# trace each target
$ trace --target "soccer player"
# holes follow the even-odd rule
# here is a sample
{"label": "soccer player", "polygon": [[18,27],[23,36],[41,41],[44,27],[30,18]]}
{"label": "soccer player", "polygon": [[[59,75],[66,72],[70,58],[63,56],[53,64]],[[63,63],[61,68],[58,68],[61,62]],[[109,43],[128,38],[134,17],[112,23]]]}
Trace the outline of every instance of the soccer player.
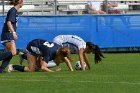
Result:
{"label": "soccer player", "polygon": [[50,72],[54,72],[50,69],[49,69],[47,65],[49,61],[54,60],[55,64],[58,65],[62,62],[65,62],[67,65],[70,71],[73,71],[70,61],[69,56],[70,52],[69,48],[65,47],[63,47],[55,43],[49,42],[45,40],[39,39],[35,39],[28,43],[28,44],[26,48],[28,52],[27,55],[28,65],[27,67],[23,66],[15,65],[9,65],[8,71],[10,72],[14,70],[17,70],[22,72],[26,71],[27,72],[33,72],[37,69],[35,68],[38,67],[42,69],[43,71]]}
{"label": "soccer player", "polygon": [[81,38],[75,35],[60,35],[56,36],[53,40],[53,42],[58,44],[62,46],[66,46],[70,48],[72,54],[73,53],[78,53],[79,57],[79,60],[81,65],[81,69],[84,71],[85,71],[84,60],[87,65],[90,71],[90,69],[91,69],[89,60],[87,54],[88,53],[94,53],[95,55],[94,60],[95,58],[95,64],[99,63],[102,59],[103,58],[104,58],[103,54],[101,52],[99,47],[97,46],[99,45],[95,45],[90,42],[86,42]]}
{"label": "soccer player", "polygon": [[[11,57],[6,57],[8,58],[4,60],[3,61],[0,67],[3,69],[5,69],[9,63],[12,58],[12,57],[13,56],[15,56],[17,52],[16,50],[16,46],[14,41],[18,39],[18,37],[16,33],[16,30],[17,26],[16,26],[18,19],[17,21],[18,15],[18,11],[23,5],[23,0],[9,0],[11,5],[14,5],[14,7],[13,7],[8,11],[4,25],[2,30],[1,37],[1,42],[4,46],[6,51],[10,51],[6,53],[5,56],[8,56],[9,54]],[[12,54],[13,55],[12,56],[11,55]]]}
{"label": "soccer player", "polygon": [[[85,70],[84,61],[85,61],[90,71],[91,68],[90,63],[88,58],[87,53],[91,53],[95,54],[94,60],[95,64],[98,64],[104,57],[101,51],[100,50],[99,46],[97,45],[95,45],[90,42],[86,42],[81,38],[75,35],[60,35],[56,36],[53,40],[53,42],[58,44],[62,46],[66,46],[69,47],[69,48],[72,54],[73,53],[77,53],[79,55],[79,59],[81,67],[83,71]],[[55,66],[55,63],[51,62],[52,63],[48,63],[48,67],[52,67]],[[23,53],[21,56],[21,58],[22,60],[26,58],[26,53]]]}

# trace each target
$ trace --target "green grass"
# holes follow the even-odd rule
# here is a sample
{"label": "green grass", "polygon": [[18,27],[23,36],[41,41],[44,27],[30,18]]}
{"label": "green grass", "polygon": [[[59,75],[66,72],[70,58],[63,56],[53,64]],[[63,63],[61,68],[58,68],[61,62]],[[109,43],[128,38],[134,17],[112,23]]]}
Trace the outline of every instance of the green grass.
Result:
{"label": "green grass", "polygon": [[[0,93],[140,93],[140,54],[104,54],[106,58],[103,61],[103,62],[97,65],[94,65],[92,55],[89,55],[91,61],[92,69],[90,72],[88,69],[85,72],[79,71],[70,72],[65,64],[61,64],[62,70],[61,72],[48,73],[46,72],[37,72],[31,73],[23,72],[25,73],[19,72],[14,72],[10,73],[6,72],[7,73],[0,74]],[[15,56],[11,62],[13,64],[19,64],[18,60],[19,60],[18,56]],[[77,60],[77,55],[72,55],[74,56],[70,56],[75,60]],[[27,62],[23,63],[26,65]]]}

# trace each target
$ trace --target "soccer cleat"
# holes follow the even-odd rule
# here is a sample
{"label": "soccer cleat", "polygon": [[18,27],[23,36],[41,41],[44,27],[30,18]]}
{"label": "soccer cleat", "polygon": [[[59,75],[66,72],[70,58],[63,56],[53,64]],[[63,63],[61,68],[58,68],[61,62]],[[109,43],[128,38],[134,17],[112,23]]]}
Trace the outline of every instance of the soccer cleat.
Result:
{"label": "soccer cleat", "polygon": [[10,64],[8,66],[8,72],[10,72],[14,71],[13,66],[14,65]]}
{"label": "soccer cleat", "polygon": [[18,52],[18,55],[23,55],[24,53],[25,52],[20,52],[22,51]]}

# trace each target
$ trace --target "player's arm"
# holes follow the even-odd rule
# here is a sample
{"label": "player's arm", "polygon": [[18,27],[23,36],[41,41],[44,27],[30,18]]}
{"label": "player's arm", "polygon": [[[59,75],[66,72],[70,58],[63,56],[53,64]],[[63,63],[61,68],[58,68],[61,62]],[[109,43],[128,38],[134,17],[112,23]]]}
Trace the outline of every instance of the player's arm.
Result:
{"label": "player's arm", "polygon": [[10,32],[13,33],[14,39],[16,40],[18,38],[15,31],[14,30],[13,26],[12,25],[11,21],[7,21],[7,25]]}
{"label": "player's arm", "polygon": [[15,20],[16,16],[15,12],[11,10],[10,10],[8,14],[10,16],[7,16],[7,21],[6,22],[8,23],[6,23],[10,32],[15,32],[14,28],[13,27],[12,22],[13,22],[17,21]]}
{"label": "player's arm", "polygon": [[79,59],[81,67],[82,70],[85,71],[84,62],[83,56],[84,48],[82,48],[78,51]]}
{"label": "player's arm", "polygon": [[91,68],[90,63],[88,58],[87,53],[84,52],[83,56],[86,63],[90,71]]}
{"label": "player's arm", "polygon": [[13,27],[11,21],[7,21],[7,25],[10,32],[15,32]]}
{"label": "player's arm", "polygon": [[[50,68],[57,66],[56,65],[56,63],[52,61],[49,61],[47,64],[44,60],[45,63],[42,63],[43,62],[43,57],[38,57],[38,62],[36,62],[40,64],[37,64],[37,67],[41,68],[41,64],[42,66],[42,70],[45,69],[46,69],[46,67],[43,66],[47,66],[47,70],[47,71],[48,73],[48,68]],[[62,68],[56,68],[55,71],[57,71],[57,72],[62,70],[60,69]],[[49,69],[49,70],[50,70],[51,69]],[[42,62],[41,62],[41,61],[42,61]],[[46,70],[45,70],[45,71],[46,71]]]}
{"label": "player's arm", "polygon": [[73,70],[70,60],[66,57],[64,57],[64,60],[68,67],[70,71],[74,71]]}
{"label": "player's arm", "polygon": [[48,72],[55,72],[53,71],[52,70],[48,68],[47,64],[43,59],[40,63],[41,67],[42,70]]}
{"label": "player's arm", "polygon": [[16,16],[15,12],[11,10],[10,12],[9,10],[9,16],[7,18],[7,23],[6,23],[10,32],[13,33],[13,36],[15,40],[18,38],[15,31],[13,26],[12,23],[13,22],[17,21],[15,20]]}

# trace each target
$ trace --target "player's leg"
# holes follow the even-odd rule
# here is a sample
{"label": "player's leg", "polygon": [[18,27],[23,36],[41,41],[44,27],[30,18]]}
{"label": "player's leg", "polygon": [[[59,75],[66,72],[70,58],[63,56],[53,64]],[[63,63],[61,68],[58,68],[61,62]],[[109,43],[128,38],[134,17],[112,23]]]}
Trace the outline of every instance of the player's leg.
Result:
{"label": "player's leg", "polygon": [[10,51],[6,51],[4,52],[0,52],[0,61],[4,60],[10,57],[12,57],[12,53]]}
{"label": "player's leg", "polygon": [[16,46],[14,41],[9,42],[5,43],[5,49],[6,47],[7,51],[11,51],[11,52],[14,57],[17,53],[17,51]]}
{"label": "player's leg", "polygon": [[[41,56],[38,56],[36,59],[36,67],[39,68],[42,66],[40,64],[43,59]],[[52,60],[53,61],[49,61],[47,64],[47,67],[50,68],[57,66],[55,62]]]}
{"label": "player's leg", "polygon": [[36,68],[37,57],[31,54],[27,54],[28,63],[28,67],[25,67],[24,71],[25,70],[27,72],[33,72],[37,69]]}
{"label": "player's leg", "polygon": [[2,61],[2,63],[0,67],[4,70],[8,65],[10,61],[12,58],[13,57],[11,57],[7,58],[7,59]]}
{"label": "player's leg", "polygon": [[[6,51],[10,51],[6,54],[6,56],[11,55],[12,54],[13,55],[9,57],[7,57],[4,61],[3,59],[2,63],[0,67],[3,69],[5,69],[8,65],[10,61],[12,58],[12,56],[13,56],[16,55],[16,46],[14,41],[10,41],[12,42],[8,42],[4,44],[5,46]],[[11,54],[9,53],[11,52]]]}
{"label": "player's leg", "polygon": [[14,71],[15,70],[23,72],[34,72],[36,68],[36,57],[30,54],[27,54],[28,62],[28,66],[27,67],[18,65],[9,65],[8,70],[8,72]]}
{"label": "player's leg", "polygon": [[24,72],[25,66],[15,65],[10,64],[8,67],[8,72],[11,72],[16,70],[22,72]]}
{"label": "player's leg", "polygon": [[[20,65],[22,65],[23,61],[26,60],[27,60],[27,54],[24,54],[20,55]],[[56,63],[52,60],[53,61],[49,61],[47,66],[49,67],[49,68],[57,66],[56,65]],[[38,63],[38,62],[37,61],[37,63]]]}
{"label": "player's leg", "polygon": [[20,61],[19,59],[20,65],[23,65],[21,64],[25,61],[23,60],[27,60],[27,51],[19,51],[18,56],[19,54]]}

